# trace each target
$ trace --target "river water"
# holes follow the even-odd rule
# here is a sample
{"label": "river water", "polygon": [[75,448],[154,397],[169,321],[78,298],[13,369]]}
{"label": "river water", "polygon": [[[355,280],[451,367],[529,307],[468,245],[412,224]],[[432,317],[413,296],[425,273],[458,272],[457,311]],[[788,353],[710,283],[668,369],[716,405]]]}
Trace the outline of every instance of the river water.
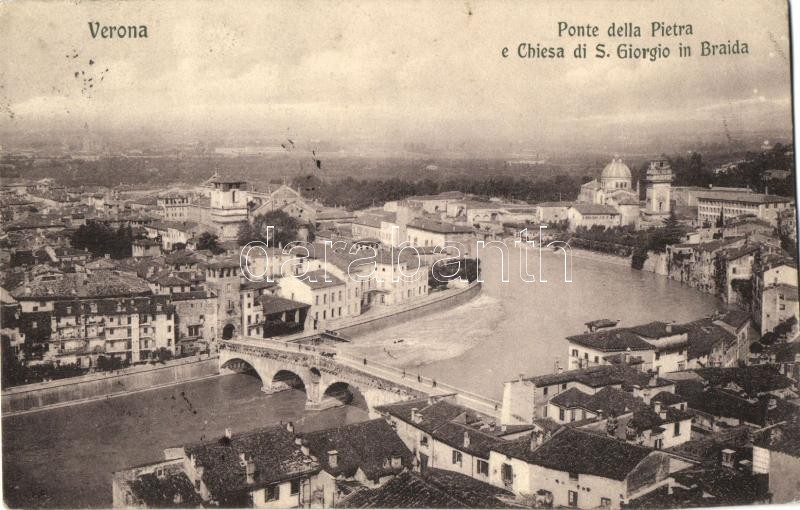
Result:
{"label": "river water", "polygon": [[[685,321],[703,316],[719,306],[717,300],[659,276],[593,260],[574,258],[572,283],[564,283],[563,257],[546,251],[542,260],[545,282],[527,283],[518,278],[520,251],[510,250],[508,283],[500,280],[500,254],[487,251],[482,268],[485,282],[480,296],[454,309],[426,316],[409,323],[354,338],[348,349],[360,355],[388,363],[499,399],[502,393],[502,382],[520,374],[535,375],[552,371],[556,359],[564,363],[567,349],[564,337],[584,331],[586,321],[601,318],[621,319],[623,326],[654,320]],[[221,436],[227,426],[236,432],[288,420],[295,421],[301,430],[318,429],[366,419],[366,412],[351,406],[314,413],[304,413],[305,394],[295,390],[268,396],[260,392],[261,382],[251,375],[229,375],[80,405],[2,418],[4,499],[11,507],[107,507],[111,505],[111,471],[162,459],[164,447]],[[538,251],[529,252],[529,266],[539,280]]]}
{"label": "river water", "polygon": [[523,374],[530,376],[552,372],[557,360],[566,368],[567,348],[565,337],[585,332],[585,322],[601,318],[620,319],[619,326],[630,326],[656,320],[682,322],[702,317],[723,306],[719,300],[664,277],[599,260],[573,257],[571,282],[564,282],[564,255],[544,250],[539,271],[539,249],[527,251],[527,274],[535,275],[535,282],[525,282],[519,277],[523,250],[511,248],[506,259],[507,283],[501,277],[501,254],[495,248],[484,253],[481,266],[484,283],[480,296],[454,309],[422,317],[411,322],[356,337],[347,349],[355,354],[404,368],[412,374],[419,373],[499,400],[502,396],[502,383]]}

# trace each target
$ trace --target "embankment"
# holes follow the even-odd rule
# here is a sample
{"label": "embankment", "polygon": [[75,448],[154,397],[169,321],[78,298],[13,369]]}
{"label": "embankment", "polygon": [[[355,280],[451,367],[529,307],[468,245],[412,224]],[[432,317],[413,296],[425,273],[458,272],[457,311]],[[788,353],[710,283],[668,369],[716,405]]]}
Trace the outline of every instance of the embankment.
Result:
{"label": "embankment", "polygon": [[394,306],[378,313],[369,312],[357,317],[344,319],[335,323],[329,323],[328,328],[346,336],[356,336],[363,333],[403,323],[421,316],[452,308],[467,302],[480,293],[481,283],[476,281],[461,289],[453,289],[432,293],[423,299],[404,305]]}
{"label": "embankment", "polygon": [[196,357],[173,360],[164,364],[142,366],[129,368],[107,373],[96,373],[83,376],[38,383],[10,388],[2,392],[2,412],[4,416],[32,410],[82,402],[139,391],[147,390],[217,375],[219,373],[217,357],[204,357],[200,359]]}

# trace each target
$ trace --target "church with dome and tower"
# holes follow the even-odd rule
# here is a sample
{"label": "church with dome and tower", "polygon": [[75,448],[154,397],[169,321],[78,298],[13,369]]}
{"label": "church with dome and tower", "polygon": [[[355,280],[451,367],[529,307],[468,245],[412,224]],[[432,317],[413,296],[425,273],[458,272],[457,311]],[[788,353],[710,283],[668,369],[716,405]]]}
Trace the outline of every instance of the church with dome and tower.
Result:
{"label": "church with dome and tower", "polygon": [[624,226],[628,225],[639,226],[640,222],[657,223],[669,215],[670,209],[672,171],[667,161],[663,159],[651,160],[644,182],[646,189],[646,200],[643,204],[639,197],[639,181],[634,188],[631,170],[620,157],[616,156],[603,169],[600,176],[582,185],[577,204],[595,204],[613,208],[619,216],[619,225]]}

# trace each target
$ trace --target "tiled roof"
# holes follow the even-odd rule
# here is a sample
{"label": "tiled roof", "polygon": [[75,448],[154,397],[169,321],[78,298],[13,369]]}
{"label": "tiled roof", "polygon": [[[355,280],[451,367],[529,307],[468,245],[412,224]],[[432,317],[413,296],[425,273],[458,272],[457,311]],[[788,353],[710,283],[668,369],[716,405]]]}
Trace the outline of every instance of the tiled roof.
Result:
{"label": "tiled roof", "polygon": [[[208,442],[191,444],[184,447],[187,456],[196,458],[197,466],[203,466],[203,481],[215,499],[226,499],[225,495],[245,489],[252,491],[274,483],[319,472],[320,464],[302,453],[300,446],[295,443],[295,436],[283,426],[273,426],[233,435],[230,439],[224,437]],[[254,483],[247,484],[245,468],[242,464],[240,454],[245,454],[255,462]]]}
{"label": "tiled roof", "polygon": [[306,309],[311,306],[308,304],[270,295],[264,295],[259,298],[265,315],[279,313],[301,309]]}
{"label": "tiled roof", "polygon": [[151,294],[151,290],[147,282],[137,277],[126,274],[109,271],[99,271],[90,273],[68,273],[57,279],[46,281],[36,281],[21,285],[12,291],[12,295],[19,300],[30,300],[41,299],[52,300],[70,298],[93,298],[119,296],[130,296]]}
{"label": "tiled roof", "polygon": [[417,219],[407,223],[407,228],[412,228],[437,233],[458,233],[465,234],[473,232],[473,228],[465,225],[457,225],[452,223],[423,219]]}
{"label": "tiled roof", "polygon": [[[370,481],[392,474],[397,474],[403,470],[411,467],[413,456],[394,430],[382,417],[369,421],[303,434],[303,438],[312,452],[319,460],[324,470],[335,477],[342,475],[347,478],[352,478],[360,468]],[[330,465],[329,451],[337,451],[337,462],[335,467]],[[391,459],[394,455],[401,458],[401,466],[396,468],[391,467]]]}
{"label": "tiled roof", "polygon": [[800,458],[800,423],[796,420],[755,433],[753,439],[753,444],[772,451],[776,451]]}
{"label": "tiled roof", "polygon": [[622,328],[604,330],[567,337],[569,341],[586,347],[603,351],[624,351],[628,349],[633,351],[650,350],[654,350],[653,346],[640,338],[629,329]]}
{"label": "tiled roof", "polygon": [[711,191],[709,192],[701,192],[696,195],[698,200],[708,200],[730,202],[739,202],[755,204],[780,203],[787,203],[792,201],[792,198],[773,195],[768,195],[752,193],[728,193],[722,194]]}
{"label": "tiled roof", "polygon": [[602,411],[606,417],[610,415],[617,416],[645,407],[644,402],[627,392],[611,387],[605,387],[596,393],[591,395],[583,392],[576,388],[572,388],[559,394],[551,399],[551,402],[566,409],[579,408],[594,412]]}
{"label": "tiled roof", "polygon": [[587,204],[579,203],[572,206],[572,207],[584,216],[589,215],[619,215],[619,213],[613,206],[602,204]]}
{"label": "tiled roof", "polygon": [[317,289],[340,286],[345,284],[341,280],[323,269],[310,271],[299,277],[294,277],[303,282],[312,289]]}
{"label": "tiled roof", "polygon": [[507,456],[547,468],[560,471],[590,475],[617,480],[624,480],[644,458],[654,450],[640,446],[629,444],[607,436],[568,427],[563,427],[539,447],[531,450],[531,440],[528,436],[499,445],[492,449]]}
{"label": "tiled roof", "polygon": [[159,477],[152,473],[143,474],[128,482],[128,486],[133,497],[145,508],[197,508],[201,506],[202,500],[195,490],[193,484],[185,473],[180,471],[170,473],[165,476]]}
{"label": "tiled roof", "polygon": [[407,471],[402,473],[379,488],[360,490],[345,500],[340,502],[341,507],[348,508],[503,508],[508,507],[499,497],[511,499],[514,495],[509,492],[465,475],[449,471],[429,468],[424,475]]}
{"label": "tiled roof", "polygon": [[[459,418],[467,412],[466,408],[441,400],[430,404],[424,399],[416,399],[418,400],[407,401],[399,403],[376,407],[376,411],[389,414],[402,420],[426,432],[431,433],[446,423]],[[422,418],[417,424],[412,419],[412,409],[417,408],[419,414]]]}
{"label": "tiled roof", "polygon": [[732,382],[738,385],[749,395],[754,395],[765,392],[780,390],[792,386],[792,381],[785,376],[779,373],[775,367],[768,365],[753,365],[744,367],[712,368],[706,368],[694,370],[697,374],[708,382],[710,386],[724,386]]}
{"label": "tiled roof", "polygon": [[453,448],[487,460],[489,459],[489,454],[492,447],[504,441],[493,435],[488,434],[467,425],[451,421],[445,423],[434,431],[432,435],[435,439],[445,443]]}

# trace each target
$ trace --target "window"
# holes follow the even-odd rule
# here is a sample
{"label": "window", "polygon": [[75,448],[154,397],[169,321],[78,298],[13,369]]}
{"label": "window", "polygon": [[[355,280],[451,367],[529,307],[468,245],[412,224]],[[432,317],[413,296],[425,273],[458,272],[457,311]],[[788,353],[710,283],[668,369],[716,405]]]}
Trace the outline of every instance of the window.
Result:
{"label": "window", "polygon": [[571,480],[576,481],[580,478],[579,477],[578,473],[574,472],[570,472],[569,475],[569,479]]}
{"label": "window", "polygon": [[655,354],[655,360],[659,360],[660,359],[660,355],[661,353],[657,351]]}
{"label": "window", "polygon": [[610,498],[601,497],[601,507],[607,508],[611,506],[611,502]]}
{"label": "window", "polygon": [[543,390],[543,395],[546,396],[548,395],[548,387],[544,387]]}
{"label": "window", "polygon": [[565,419],[565,412],[563,408],[559,408],[559,421],[563,422]]}
{"label": "window", "polygon": [[675,422],[674,425],[674,436],[679,436],[680,434],[680,422]]}
{"label": "window", "polygon": [[266,501],[277,501],[280,497],[280,485],[274,485],[266,487]]}
{"label": "window", "polygon": [[501,468],[501,476],[503,483],[505,487],[513,487],[513,478],[514,478],[512,465],[507,464],[503,464]]}
{"label": "window", "polygon": [[663,445],[663,439],[661,438],[656,438],[654,444],[654,448],[658,450],[658,449],[662,449]]}
{"label": "window", "polygon": [[420,444],[423,446],[428,446],[428,436],[423,434],[420,440]]}
{"label": "window", "polygon": [[488,478],[489,474],[489,466],[488,462],[480,459],[478,459],[476,463],[477,471],[479,475],[487,476]]}
{"label": "window", "polygon": [[568,506],[573,507],[577,507],[578,501],[578,493],[575,491],[569,490],[568,493]]}
{"label": "window", "polygon": [[295,495],[299,494],[300,488],[300,480],[292,480],[290,486],[290,493],[291,495]]}
{"label": "window", "polygon": [[568,384],[564,383],[561,388],[562,390],[566,390],[567,389],[567,385]]}
{"label": "window", "polygon": [[461,452],[457,450],[453,450],[452,455],[452,464],[461,466],[462,464],[463,459],[462,452]]}

